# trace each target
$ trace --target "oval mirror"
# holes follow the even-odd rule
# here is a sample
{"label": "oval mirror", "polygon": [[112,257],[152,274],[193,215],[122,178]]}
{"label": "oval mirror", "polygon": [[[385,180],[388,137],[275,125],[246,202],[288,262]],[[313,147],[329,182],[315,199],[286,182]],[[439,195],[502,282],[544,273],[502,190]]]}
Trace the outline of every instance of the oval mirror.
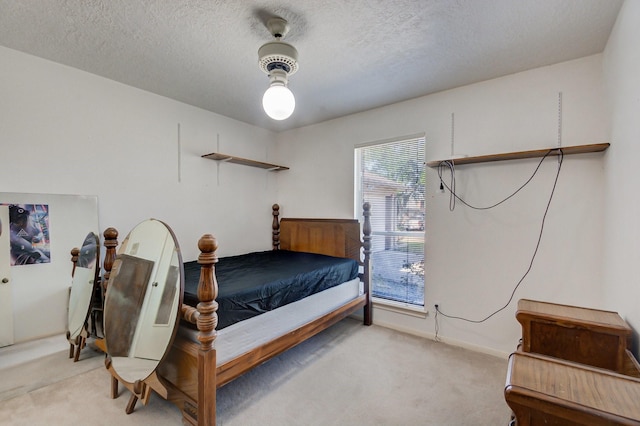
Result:
{"label": "oval mirror", "polygon": [[98,278],[99,240],[99,236],[91,231],[87,235],[78,253],[78,258],[73,275],[69,302],[68,319],[68,335],[69,341],[73,343],[81,334],[85,330],[91,309],[92,297],[96,286],[98,282]]}
{"label": "oval mirror", "polygon": [[153,219],[149,219],[137,225],[125,239],[120,247],[112,268],[107,286],[104,313],[104,332],[107,351],[116,374],[125,382],[132,383],[145,380],[152,374],[171,346],[177,327],[183,292],[183,267],[181,254],[173,231],[163,222]]}

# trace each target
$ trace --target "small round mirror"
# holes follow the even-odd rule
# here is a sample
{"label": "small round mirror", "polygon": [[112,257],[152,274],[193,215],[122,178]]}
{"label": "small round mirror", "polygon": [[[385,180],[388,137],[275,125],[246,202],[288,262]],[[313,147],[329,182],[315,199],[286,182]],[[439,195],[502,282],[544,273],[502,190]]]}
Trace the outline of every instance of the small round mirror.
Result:
{"label": "small round mirror", "polygon": [[69,303],[68,316],[68,335],[70,341],[75,341],[84,329],[88,319],[91,309],[92,296],[98,281],[98,270],[97,266],[99,257],[99,236],[91,231],[87,235],[80,249],[73,276]]}
{"label": "small round mirror", "polygon": [[106,293],[104,317],[104,330],[106,347],[113,368],[119,377],[126,382],[133,383],[144,380],[152,374],[171,346],[177,327],[183,292],[183,267],[181,255],[174,233],[165,223],[154,219],[150,219],[137,225],[125,239],[119,249],[111,271]]}

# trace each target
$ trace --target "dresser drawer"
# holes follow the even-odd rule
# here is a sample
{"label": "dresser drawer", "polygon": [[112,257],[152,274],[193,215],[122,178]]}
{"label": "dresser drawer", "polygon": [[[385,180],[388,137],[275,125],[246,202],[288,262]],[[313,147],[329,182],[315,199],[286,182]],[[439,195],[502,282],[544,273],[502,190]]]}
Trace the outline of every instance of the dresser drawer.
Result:
{"label": "dresser drawer", "polygon": [[615,312],[537,301],[522,298],[518,303],[516,318],[522,327],[522,341],[520,351],[542,354],[622,373],[628,368],[627,353],[632,334],[630,326]]}

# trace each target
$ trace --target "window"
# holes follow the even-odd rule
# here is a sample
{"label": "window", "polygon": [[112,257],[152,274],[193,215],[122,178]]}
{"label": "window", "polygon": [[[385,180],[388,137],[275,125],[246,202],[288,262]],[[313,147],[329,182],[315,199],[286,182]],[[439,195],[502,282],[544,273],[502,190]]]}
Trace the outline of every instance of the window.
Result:
{"label": "window", "polygon": [[424,136],[413,136],[395,140],[379,142],[356,147],[355,152],[356,165],[355,190],[357,207],[368,201],[371,205],[372,244],[371,251],[372,279],[372,295],[379,301],[393,302],[419,307],[424,307],[424,276],[425,256],[424,247],[425,225],[425,141]]}

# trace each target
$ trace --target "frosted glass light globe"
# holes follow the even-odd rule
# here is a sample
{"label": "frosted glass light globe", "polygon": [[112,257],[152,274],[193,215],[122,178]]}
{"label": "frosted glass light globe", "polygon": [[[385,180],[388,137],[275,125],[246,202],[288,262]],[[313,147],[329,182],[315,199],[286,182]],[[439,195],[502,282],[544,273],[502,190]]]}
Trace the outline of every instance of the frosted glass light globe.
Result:
{"label": "frosted glass light globe", "polygon": [[293,94],[285,85],[271,85],[264,94],[262,102],[264,110],[268,116],[275,120],[284,120],[291,116],[295,108],[295,99]]}

